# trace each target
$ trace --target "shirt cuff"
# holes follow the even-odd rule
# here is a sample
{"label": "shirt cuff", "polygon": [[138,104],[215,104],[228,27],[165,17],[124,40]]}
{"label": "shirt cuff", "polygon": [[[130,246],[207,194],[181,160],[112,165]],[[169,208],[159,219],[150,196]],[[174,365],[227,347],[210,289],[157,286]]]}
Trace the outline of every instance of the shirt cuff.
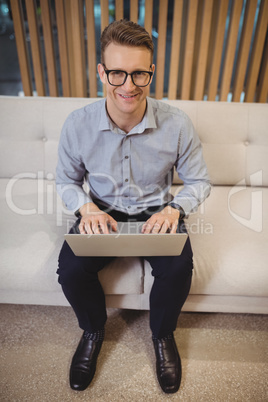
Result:
{"label": "shirt cuff", "polygon": [[180,220],[184,219],[185,216],[185,212],[183,208],[179,205],[173,202],[169,203],[168,205],[175,209],[179,210],[180,214],[179,218]]}

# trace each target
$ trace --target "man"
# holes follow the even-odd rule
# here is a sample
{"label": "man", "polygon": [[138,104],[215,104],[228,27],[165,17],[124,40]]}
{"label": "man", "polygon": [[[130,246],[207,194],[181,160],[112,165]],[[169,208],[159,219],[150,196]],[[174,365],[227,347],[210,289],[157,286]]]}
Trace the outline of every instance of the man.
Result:
{"label": "man", "polygon": [[[107,91],[107,97],[72,113],[64,124],[59,146],[59,159],[57,169],[57,189],[68,208],[76,212],[78,219],[71,233],[109,233],[109,229],[116,231],[118,221],[145,221],[142,233],[175,233],[183,224],[183,217],[193,211],[209,195],[210,186],[206,168],[202,155],[201,145],[190,120],[182,111],[147,97],[155,69],[153,62],[153,43],[148,33],[140,26],[130,21],[122,20],[111,23],[103,32],[101,38],[101,62],[98,66],[99,76]],[[97,359],[104,337],[104,327],[107,320],[104,294],[97,273],[114,258],[106,257],[76,257],[65,241],[59,257],[59,282],[78,319],[79,325],[84,332],[72,360],[70,371],[70,387],[75,390],[85,390],[95,375]],[[157,377],[162,390],[167,393],[178,392],[181,379],[181,362],[173,334],[182,307],[189,293],[192,274],[192,252],[189,238],[180,256],[170,257],[145,257],[152,267],[154,282],[150,296],[150,324],[156,359]],[[184,188],[174,198],[169,194],[174,165],[184,183]],[[89,186],[88,194],[81,188],[85,179]]]}

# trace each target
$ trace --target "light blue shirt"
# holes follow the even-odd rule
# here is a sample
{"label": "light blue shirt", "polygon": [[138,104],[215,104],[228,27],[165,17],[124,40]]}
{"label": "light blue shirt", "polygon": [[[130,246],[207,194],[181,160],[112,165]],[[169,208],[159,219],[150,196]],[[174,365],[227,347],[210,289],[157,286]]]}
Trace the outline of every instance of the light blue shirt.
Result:
{"label": "light blue shirt", "polygon": [[[190,119],[183,111],[162,102],[147,97],[147,108],[143,120],[127,134],[116,126],[111,120],[106,110],[106,100],[103,99],[71,113],[64,124],[61,135],[58,152],[58,161],[56,178],[57,190],[69,210],[75,211],[88,202],[95,201],[119,211],[132,215],[141,212],[149,207],[162,205],[172,201],[183,208],[186,215],[196,210],[198,206],[210,194],[210,184],[206,166],[203,159],[201,143]],[[183,182],[183,188],[173,197],[169,192],[173,180],[174,166]]]}

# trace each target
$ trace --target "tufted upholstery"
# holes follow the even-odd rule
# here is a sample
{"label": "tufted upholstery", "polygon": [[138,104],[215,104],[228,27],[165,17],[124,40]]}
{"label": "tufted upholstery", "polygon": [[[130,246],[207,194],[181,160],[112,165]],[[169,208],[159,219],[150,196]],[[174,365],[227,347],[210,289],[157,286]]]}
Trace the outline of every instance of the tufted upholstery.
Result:
{"label": "tufted upholstery", "polygon": [[[194,252],[194,273],[191,293],[183,309],[195,311],[228,311],[268,313],[268,226],[268,189],[268,164],[267,160],[268,140],[268,104],[251,104],[181,101],[165,101],[184,110],[191,118],[203,143],[203,151],[213,186],[212,194],[194,215],[186,221]],[[67,305],[66,301],[57,282],[57,257],[65,234],[74,221],[73,215],[65,209],[56,194],[54,181],[59,135],[64,121],[70,112],[97,99],[0,97],[1,134],[0,139],[0,185],[1,235],[0,302]],[[113,307],[148,309],[148,297],[152,283],[149,263],[137,258],[115,259],[114,263],[100,272],[100,276],[107,298],[107,305]],[[180,186],[174,184],[172,192],[179,191]],[[176,177],[175,182],[180,183]]]}

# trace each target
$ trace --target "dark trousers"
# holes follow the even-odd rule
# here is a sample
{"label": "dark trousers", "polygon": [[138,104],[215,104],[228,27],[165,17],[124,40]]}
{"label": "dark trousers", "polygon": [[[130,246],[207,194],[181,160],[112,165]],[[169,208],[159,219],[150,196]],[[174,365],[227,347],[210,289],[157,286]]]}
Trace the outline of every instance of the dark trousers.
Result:
{"label": "dark trousers", "polygon": [[[98,272],[104,267],[112,261],[115,257],[76,257],[66,242],[64,243],[59,256],[59,267],[57,272],[59,275],[59,282],[67,299],[71,305],[77,317],[81,329],[91,332],[95,332],[104,327],[107,318],[104,292],[98,278]],[[154,336],[158,337],[162,337],[172,332],[176,329],[178,318],[182,307],[189,293],[191,283],[193,263],[192,262],[192,252],[189,237],[180,256],[165,256],[143,257],[150,263],[154,280],[150,295],[150,327]],[[145,221],[149,218],[149,214],[155,213],[156,208],[149,208],[148,210],[138,215],[132,216],[115,211],[108,212],[116,221]],[[185,231],[184,223],[180,220],[177,231]],[[76,233],[79,222],[78,220],[69,233]]]}

